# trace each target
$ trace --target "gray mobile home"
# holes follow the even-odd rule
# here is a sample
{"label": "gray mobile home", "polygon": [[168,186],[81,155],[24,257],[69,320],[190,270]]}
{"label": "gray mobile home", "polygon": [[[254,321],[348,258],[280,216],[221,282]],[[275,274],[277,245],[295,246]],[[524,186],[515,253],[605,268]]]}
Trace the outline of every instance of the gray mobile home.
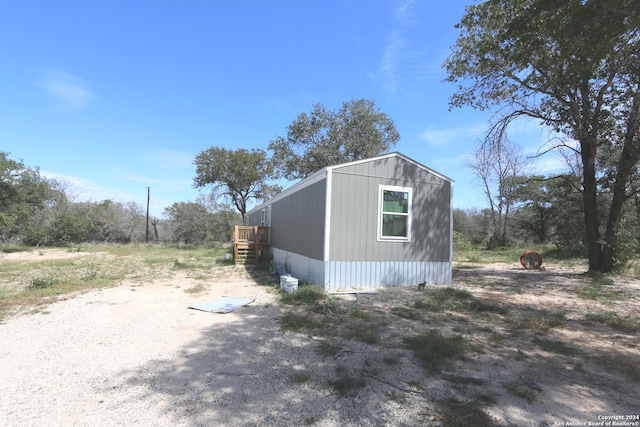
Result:
{"label": "gray mobile home", "polygon": [[246,225],[269,226],[271,255],[280,272],[284,270],[303,281],[323,285],[326,290],[409,285],[425,282],[429,284],[450,284],[452,279],[452,185],[452,180],[399,153],[392,153],[376,157],[323,168],[252,210],[246,215]]}

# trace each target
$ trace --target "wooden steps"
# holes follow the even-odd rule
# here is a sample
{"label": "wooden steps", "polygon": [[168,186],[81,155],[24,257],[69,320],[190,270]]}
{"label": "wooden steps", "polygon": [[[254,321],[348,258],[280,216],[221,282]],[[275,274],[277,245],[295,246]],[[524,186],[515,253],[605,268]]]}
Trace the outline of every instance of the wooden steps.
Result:
{"label": "wooden steps", "polygon": [[234,233],[234,259],[235,263],[256,263],[259,261],[268,259],[269,249],[269,227],[247,226],[235,226]]}

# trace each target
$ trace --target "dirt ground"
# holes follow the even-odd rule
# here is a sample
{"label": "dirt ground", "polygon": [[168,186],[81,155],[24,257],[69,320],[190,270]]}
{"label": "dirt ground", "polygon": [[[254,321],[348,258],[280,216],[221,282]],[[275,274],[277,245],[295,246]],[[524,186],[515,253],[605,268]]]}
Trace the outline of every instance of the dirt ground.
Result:
{"label": "dirt ground", "polygon": [[[611,318],[637,320],[640,309],[640,280],[618,277],[602,286],[589,288],[589,279],[580,267],[545,266],[544,270],[529,271],[516,264],[456,264],[453,287],[470,292],[478,300],[508,308],[504,316],[451,312],[423,315],[418,322],[399,317],[392,311],[427,297],[434,289],[419,290],[414,286],[382,290],[376,294],[351,294],[338,297],[342,306],[373,311],[369,321],[381,330],[380,344],[369,344],[337,335],[331,341],[339,349],[329,357],[317,350],[329,338],[313,331],[282,331],[279,321],[286,313],[300,308],[279,305],[273,288],[255,284],[255,272],[236,266],[225,267],[224,275],[206,284],[200,293],[185,292],[201,282],[180,272],[170,278],[125,282],[118,287],[93,290],[4,319],[0,326],[0,417],[5,425],[190,425],[260,426],[269,425],[362,426],[465,425],[454,415],[467,413],[472,425],[519,426],[598,425],[618,421],[640,426],[637,415],[640,411],[640,340],[635,329],[630,332],[591,320],[594,313],[608,313]],[[440,373],[423,368],[398,337],[435,328],[446,334],[464,334],[473,350]],[[186,308],[193,303],[212,301],[223,296],[251,298],[254,302],[229,314],[208,313]],[[354,374],[366,372],[366,385],[354,396],[339,395],[329,386],[338,367]],[[83,254],[51,250],[36,257],[79,257]],[[29,259],[33,253],[0,254],[0,260]],[[585,299],[585,289],[593,291]]]}
{"label": "dirt ground", "polygon": [[[547,266],[541,271],[527,271],[516,263],[482,266],[465,265],[454,273],[455,284],[469,290],[477,297],[502,303],[511,308],[508,315],[516,324],[515,331],[522,323],[522,333],[499,330],[489,337],[496,341],[496,353],[486,353],[461,364],[461,370],[489,379],[494,383],[510,384],[522,380],[522,391],[532,390],[534,399],[530,402],[515,395],[502,395],[498,404],[489,407],[488,412],[506,424],[524,425],[538,419],[543,425],[591,425],[614,420],[640,426],[637,415],[640,411],[640,379],[636,368],[632,379],[624,372],[613,370],[606,359],[613,363],[619,359],[620,365],[640,367],[640,343],[637,332],[623,332],[585,320],[590,313],[615,313],[619,318],[634,318],[637,326],[640,304],[640,280],[619,277],[596,291],[594,299],[584,298],[584,293],[589,281],[581,268]],[[543,350],[535,344],[535,339],[565,343],[576,349],[563,354]],[[486,328],[495,332],[489,324]]]}

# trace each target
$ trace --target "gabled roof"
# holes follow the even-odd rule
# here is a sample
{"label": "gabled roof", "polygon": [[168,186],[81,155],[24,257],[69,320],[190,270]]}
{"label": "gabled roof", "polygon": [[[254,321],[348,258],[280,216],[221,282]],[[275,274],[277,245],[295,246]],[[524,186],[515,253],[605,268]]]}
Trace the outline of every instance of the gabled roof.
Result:
{"label": "gabled roof", "polygon": [[452,179],[431,169],[424,165],[398,152],[393,152],[387,154],[365,159],[357,160],[340,164],[325,167],[321,169],[291,186],[286,189],[281,193],[253,208],[248,213],[262,209],[271,204],[311,185],[325,178],[330,171],[350,166],[396,157],[404,160],[419,168],[424,170],[450,183],[455,183]]}

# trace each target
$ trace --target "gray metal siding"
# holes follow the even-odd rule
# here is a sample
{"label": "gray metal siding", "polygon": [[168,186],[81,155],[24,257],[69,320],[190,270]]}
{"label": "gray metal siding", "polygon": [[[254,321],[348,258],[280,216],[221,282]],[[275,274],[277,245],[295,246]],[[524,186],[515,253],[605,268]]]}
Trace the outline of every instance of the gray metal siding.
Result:
{"label": "gray metal siding", "polygon": [[256,211],[258,212],[247,213],[245,217],[245,225],[256,226],[260,226],[261,224],[261,211]]}
{"label": "gray metal siding", "polygon": [[[272,247],[302,255],[311,258],[322,260],[323,254],[326,178],[271,204],[271,239],[270,243]],[[257,218],[259,224],[260,218],[258,211]]]}
{"label": "gray metal siding", "polygon": [[[417,262],[450,262],[451,234],[451,183],[401,158],[393,157],[337,168],[333,171],[330,243],[330,261]],[[413,188],[411,242],[386,242],[377,240],[379,185],[389,185]]]}

